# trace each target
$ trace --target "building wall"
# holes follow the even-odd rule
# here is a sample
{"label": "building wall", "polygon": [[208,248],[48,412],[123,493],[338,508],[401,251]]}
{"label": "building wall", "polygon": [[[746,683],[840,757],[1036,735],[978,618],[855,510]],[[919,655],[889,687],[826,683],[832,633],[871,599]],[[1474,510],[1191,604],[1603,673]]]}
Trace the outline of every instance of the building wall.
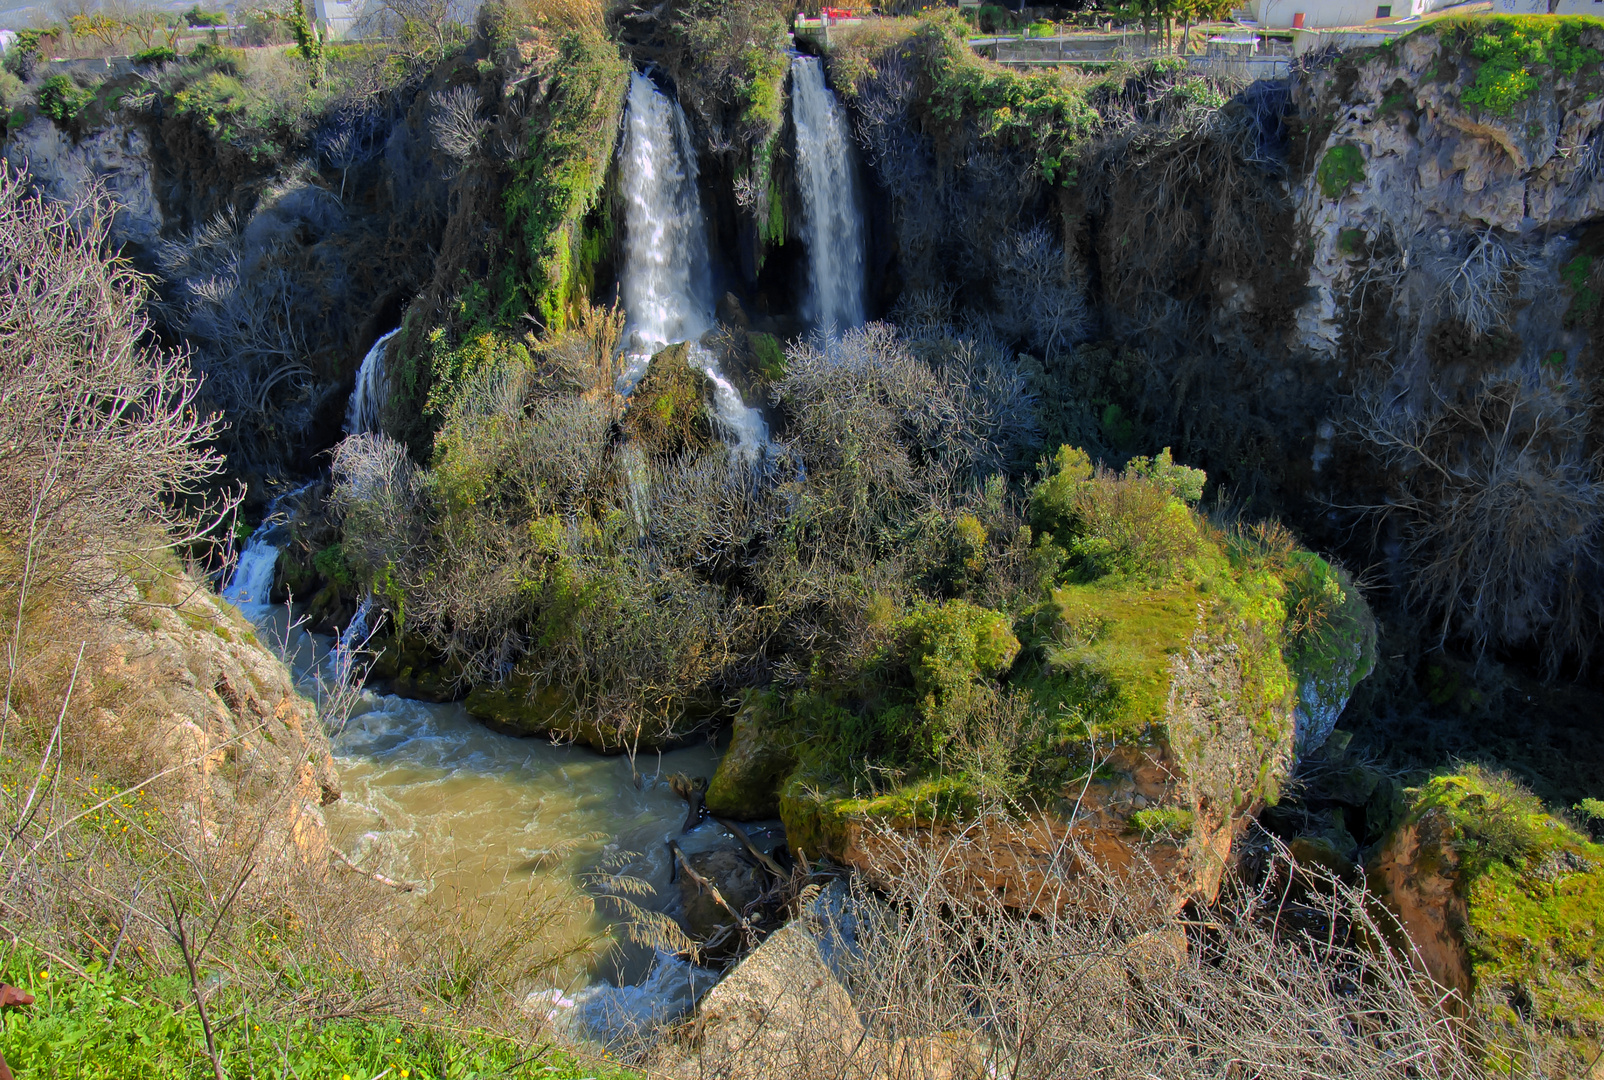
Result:
{"label": "building wall", "polygon": [[313,0],[314,18],[330,37],[338,39],[350,36],[354,33],[363,9],[362,0]]}
{"label": "building wall", "polygon": [[1291,28],[1297,13],[1304,14],[1304,27],[1308,29],[1362,25],[1378,18],[1380,9],[1386,6],[1391,17],[1425,14],[1436,6],[1432,0],[1252,0],[1249,9],[1262,28]]}
{"label": "building wall", "polygon": [[[1500,13],[1509,14],[1548,14],[1547,0],[1495,0],[1495,10]],[[1554,13],[1561,15],[1590,15],[1604,17],[1604,0],[1560,0]]]}

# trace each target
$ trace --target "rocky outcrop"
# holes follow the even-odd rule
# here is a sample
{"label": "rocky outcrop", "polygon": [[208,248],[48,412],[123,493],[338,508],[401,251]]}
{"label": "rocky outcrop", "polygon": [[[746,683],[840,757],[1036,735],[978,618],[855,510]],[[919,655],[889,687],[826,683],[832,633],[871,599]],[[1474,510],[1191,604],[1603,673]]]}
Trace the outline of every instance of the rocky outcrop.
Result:
{"label": "rocky outcrop", "polygon": [[111,240],[119,247],[127,246],[147,265],[153,264],[156,247],[166,221],[157,195],[152,150],[146,132],[119,123],[76,139],[42,115],[6,135],[4,159],[13,169],[30,173],[34,184],[51,199],[71,205],[81,204],[95,187],[110,195],[116,207],[110,230]]}
{"label": "rocky outcrop", "polygon": [[734,720],[728,748],[721,759],[706,795],[706,804],[710,812],[740,820],[752,820],[778,817],[780,812],[780,789],[798,763],[797,750],[789,733],[771,721],[770,712],[774,705],[771,694],[751,693],[743,703]]}
{"label": "rocky outcrop", "polygon": [[1545,812],[1541,801],[1509,778],[1473,767],[1438,776],[1408,794],[1412,808],[1382,843],[1369,864],[1370,883],[1392,911],[1430,976],[1453,993],[1451,1008],[1478,1021],[1494,1060],[1508,1047],[1518,1054],[1534,1053],[1554,1075],[1585,1076],[1604,1044],[1604,848]]}
{"label": "rocky outcrop", "polygon": [[[1294,102],[1319,135],[1306,149],[1305,174],[1295,189],[1300,224],[1313,240],[1312,297],[1298,314],[1301,342],[1315,351],[1336,352],[1342,340],[1344,307],[1384,268],[1383,250],[1398,258],[1398,274],[1414,275],[1406,302],[1420,315],[1450,283],[1446,276],[1466,234],[1496,229],[1501,244],[1524,242],[1514,261],[1542,270],[1556,295],[1558,260],[1573,247],[1555,236],[1604,213],[1604,178],[1594,148],[1603,130],[1604,100],[1596,50],[1604,49],[1604,28],[1578,23],[1581,64],[1570,68],[1558,54],[1534,63],[1526,54],[1519,74],[1531,83],[1515,100],[1483,102],[1485,45],[1471,43],[1468,31],[1448,23],[1411,33],[1390,48],[1365,50],[1310,70],[1294,81]],[[1557,334],[1560,313],[1540,303],[1527,326],[1539,340],[1528,343],[1534,349],[1562,348],[1572,356],[1581,342]],[[1514,33],[1493,28],[1493,40]]]}
{"label": "rocky outcrop", "polygon": [[340,798],[340,784],[315,704],[297,692],[286,666],[262,644],[253,628],[235,609],[195,581],[179,575],[119,615],[99,619],[95,670],[87,674],[85,694],[96,697],[96,687],[121,687],[113,706],[97,710],[97,743],[139,749],[134,767],[155,779],[152,789],[199,844],[255,837],[253,888],[270,892],[286,873],[322,874],[328,868],[329,844],[322,807]]}

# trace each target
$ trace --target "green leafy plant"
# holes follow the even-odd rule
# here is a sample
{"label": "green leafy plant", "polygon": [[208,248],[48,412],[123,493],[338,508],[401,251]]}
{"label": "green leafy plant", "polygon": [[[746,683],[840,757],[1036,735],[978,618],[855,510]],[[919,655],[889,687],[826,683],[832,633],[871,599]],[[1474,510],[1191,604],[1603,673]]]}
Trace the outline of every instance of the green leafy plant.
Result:
{"label": "green leafy plant", "polygon": [[91,90],[79,87],[68,75],[60,74],[47,78],[35,94],[40,112],[62,127],[74,124],[94,100],[94,94]]}
{"label": "green leafy plant", "polygon": [[1149,841],[1161,840],[1173,842],[1184,841],[1191,833],[1194,826],[1195,816],[1193,811],[1178,807],[1153,807],[1136,811],[1129,818],[1130,829]]}
{"label": "green leafy plant", "polygon": [[197,4],[183,13],[187,25],[193,28],[207,28],[228,25],[229,17],[227,11],[205,11]]}
{"label": "green leafy plant", "polygon": [[1595,72],[1604,61],[1604,53],[1580,43],[1588,21],[1573,19],[1553,19],[1529,16],[1499,16],[1456,25],[1470,37],[1469,54],[1480,62],[1473,84],[1463,92],[1463,101],[1480,106],[1495,114],[1507,116],[1541,84],[1537,69],[1548,68],[1570,77],[1586,67]]}
{"label": "green leafy plant", "polygon": [[178,58],[178,54],[174,49],[164,46],[156,46],[134,54],[132,58],[135,64],[143,66],[158,65],[171,62]]}
{"label": "green leafy plant", "polygon": [[1327,198],[1339,198],[1354,184],[1365,180],[1364,158],[1356,144],[1342,143],[1328,150],[1317,169],[1316,181]]}

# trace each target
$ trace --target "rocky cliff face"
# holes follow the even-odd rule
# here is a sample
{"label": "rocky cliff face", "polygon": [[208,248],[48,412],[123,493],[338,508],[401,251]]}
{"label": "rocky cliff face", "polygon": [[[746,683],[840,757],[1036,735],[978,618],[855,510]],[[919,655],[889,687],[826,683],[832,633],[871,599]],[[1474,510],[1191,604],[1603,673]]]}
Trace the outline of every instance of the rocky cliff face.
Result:
{"label": "rocky cliff face", "polygon": [[253,888],[269,889],[288,872],[325,873],[330,850],[322,807],[340,798],[340,784],[315,704],[297,692],[286,666],[259,641],[250,623],[198,582],[182,578],[160,584],[162,595],[140,598],[123,613],[98,619],[97,668],[80,676],[85,695],[97,699],[96,685],[120,689],[112,706],[96,713],[97,740],[139,749],[138,770],[155,779],[153,790],[200,847],[228,837],[233,844],[254,839],[258,871]]}
{"label": "rocky cliff face", "polygon": [[[1294,186],[1299,225],[1312,239],[1311,298],[1297,313],[1301,344],[1314,352],[1345,353],[1344,314],[1356,315],[1377,275],[1401,277],[1390,317],[1427,324],[1457,315],[1499,322],[1511,317],[1523,342],[1518,359],[1534,363],[1559,349],[1565,357],[1546,361],[1563,368],[1576,361],[1587,336],[1562,318],[1570,300],[1558,269],[1577,253],[1577,239],[1566,234],[1604,213],[1604,163],[1599,154],[1604,104],[1597,58],[1604,47],[1604,28],[1578,29],[1575,67],[1558,55],[1506,98],[1488,99],[1483,72],[1496,58],[1456,23],[1406,36],[1391,50],[1368,50],[1304,71],[1293,81],[1293,101],[1317,136],[1304,147],[1306,173]],[[1487,283],[1489,311],[1472,310],[1469,275],[1480,267],[1465,260],[1484,246],[1511,281]],[[1519,47],[1513,30],[1494,31],[1494,46]],[[1419,346],[1403,351],[1410,361],[1425,358]]]}

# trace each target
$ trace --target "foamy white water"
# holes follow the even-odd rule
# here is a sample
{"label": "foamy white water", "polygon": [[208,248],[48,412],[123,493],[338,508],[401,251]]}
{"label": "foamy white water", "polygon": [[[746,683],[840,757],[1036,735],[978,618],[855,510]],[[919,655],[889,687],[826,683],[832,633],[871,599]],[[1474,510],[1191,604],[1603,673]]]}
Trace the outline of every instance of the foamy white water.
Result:
{"label": "foamy white water", "polygon": [[626,129],[620,166],[625,202],[625,262],[621,278],[621,292],[627,316],[625,338],[632,360],[642,359],[633,377],[637,380],[650,356],[668,344],[698,338],[714,325],[706,228],[698,189],[695,147],[683,111],[642,74],[633,74],[626,112]]}
{"label": "foamy white water", "polygon": [[314,480],[281,495],[270,503],[260,523],[250,536],[235,568],[222,592],[223,598],[231,602],[249,618],[255,619],[268,609],[277,559],[283,544],[282,531],[278,508],[285,500],[303,492],[313,484]]}
{"label": "foamy white water", "polygon": [[400,331],[398,327],[378,338],[362,360],[348,405],[345,423],[345,434],[355,435],[378,431],[379,411],[387,391],[386,362],[388,342]]}
{"label": "foamy white water", "polygon": [[792,111],[798,152],[798,177],[803,203],[803,227],[808,251],[809,291],[803,306],[804,315],[815,328],[834,335],[861,325],[865,322],[864,299],[865,252],[860,195],[853,163],[851,138],[845,114],[825,82],[822,61],[812,57],[798,57],[793,63]]}
{"label": "foamy white water", "polygon": [[696,342],[714,323],[706,225],[698,190],[695,146],[682,109],[658,90],[651,80],[637,73],[631,78],[621,170],[626,203],[625,259],[620,282],[626,313],[627,364],[618,388],[627,395],[645,372],[652,356],[670,343],[691,342],[689,362],[706,373],[713,382],[715,418],[721,434],[744,463],[757,461],[767,443],[767,428],[760,411],[745,405],[738,391],[720,369],[716,355]]}

